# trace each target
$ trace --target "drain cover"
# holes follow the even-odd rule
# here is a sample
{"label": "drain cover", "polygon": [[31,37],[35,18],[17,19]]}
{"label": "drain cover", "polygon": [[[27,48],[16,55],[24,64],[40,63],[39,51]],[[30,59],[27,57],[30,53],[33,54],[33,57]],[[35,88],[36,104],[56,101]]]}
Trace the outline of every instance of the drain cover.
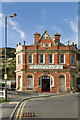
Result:
{"label": "drain cover", "polygon": [[24,113],[23,112],[22,117],[35,117],[35,113],[33,112],[26,112],[28,113]]}

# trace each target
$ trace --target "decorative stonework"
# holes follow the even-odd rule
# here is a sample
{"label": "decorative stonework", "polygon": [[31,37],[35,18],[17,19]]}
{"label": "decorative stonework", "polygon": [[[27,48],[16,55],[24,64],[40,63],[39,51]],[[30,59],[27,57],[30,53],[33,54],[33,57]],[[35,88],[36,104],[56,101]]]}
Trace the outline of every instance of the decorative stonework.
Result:
{"label": "decorative stonework", "polygon": [[21,51],[22,50],[22,46],[20,45],[18,45],[17,49],[16,47],[16,52]]}
{"label": "decorative stonework", "polygon": [[70,46],[70,48],[72,51],[76,51],[76,50],[75,46]]}

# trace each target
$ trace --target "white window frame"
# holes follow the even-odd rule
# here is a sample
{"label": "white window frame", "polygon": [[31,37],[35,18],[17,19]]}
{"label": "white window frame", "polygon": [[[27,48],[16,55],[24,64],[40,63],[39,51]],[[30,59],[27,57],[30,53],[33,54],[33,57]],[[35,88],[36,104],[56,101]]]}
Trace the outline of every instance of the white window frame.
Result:
{"label": "white window frame", "polygon": [[[71,64],[74,65],[75,65],[75,59],[75,55],[71,55]],[[73,62],[74,60],[74,63],[72,63],[72,57],[74,57]]]}
{"label": "white window frame", "polygon": [[[21,65],[22,63],[22,54],[21,53],[17,55],[17,65]],[[20,59],[21,59],[19,64],[19,57],[20,55]]]}
{"label": "white window frame", "polygon": [[[54,78],[52,77],[50,77],[50,87],[54,87]],[[51,86],[51,79],[53,83],[52,84]]]}
{"label": "white window frame", "polygon": [[[39,79],[38,82],[38,86],[41,86],[42,86],[42,79]],[[40,85],[39,85],[39,81],[40,81]]]}
{"label": "white window frame", "polygon": [[53,64],[54,62],[54,54],[47,54],[50,55],[52,55],[52,63],[49,63],[48,60],[48,56],[47,57],[47,63],[49,64]]}
{"label": "white window frame", "polygon": [[[33,64],[33,55],[34,54],[28,54],[27,57],[27,63],[30,64]],[[29,55],[31,55],[32,57],[32,62],[30,63],[29,63],[28,58]]]}
{"label": "white window frame", "polygon": [[[39,54],[39,64],[44,64],[45,58],[45,54]],[[40,63],[40,55],[43,55],[43,63]]]}
{"label": "white window frame", "polygon": [[[51,47],[51,43],[41,43],[41,47]],[[45,44],[48,44],[48,46],[45,46]]]}
{"label": "white window frame", "polygon": [[[59,63],[61,64],[65,64],[65,54],[60,54],[59,57]],[[64,55],[64,63],[61,63],[61,59],[60,61],[61,58],[61,55]]]}

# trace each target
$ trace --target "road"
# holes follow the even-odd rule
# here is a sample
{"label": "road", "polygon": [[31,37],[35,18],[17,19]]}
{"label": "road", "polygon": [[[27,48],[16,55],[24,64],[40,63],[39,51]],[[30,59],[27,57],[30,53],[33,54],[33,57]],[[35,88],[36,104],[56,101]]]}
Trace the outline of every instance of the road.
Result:
{"label": "road", "polygon": [[[19,118],[21,118],[22,115],[26,113],[33,113],[34,111],[35,115],[35,118],[78,118],[78,97],[77,93],[76,95],[71,94],[69,95],[57,96],[45,97],[41,98],[37,98],[25,101],[22,103],[21,110],[20,109],[20,107],[18,110],[16,116],[16,120]],[[26,117],[29,118],[31,117]],[[20,110],[20,112],[18,111]]]}
{"label": "road", "polygon": [[23,99],[27,96],[30,96],[32,93],[27,92],[29,93],[25,92],[18,92],[12,91],[8,91],[7,97],[8,101],[9,102],[7,102],[0,104],[0,119],[3,118],[3,119],[4,120],[4,119],[9,120],[9,118],[13,111],[18,102]]}

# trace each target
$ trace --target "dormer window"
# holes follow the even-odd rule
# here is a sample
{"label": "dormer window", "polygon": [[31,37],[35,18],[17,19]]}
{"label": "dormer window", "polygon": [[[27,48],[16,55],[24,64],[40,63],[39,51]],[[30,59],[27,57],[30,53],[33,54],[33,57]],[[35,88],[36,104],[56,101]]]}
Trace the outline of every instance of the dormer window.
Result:
{"label": "dormer window", "polygon": [[51,43],[41,43],[41,47],[51,47]]}
{"label": "dormer window", "polygon": [[45,47],[48,47],[50,45],[47,43],[45,43]]}

